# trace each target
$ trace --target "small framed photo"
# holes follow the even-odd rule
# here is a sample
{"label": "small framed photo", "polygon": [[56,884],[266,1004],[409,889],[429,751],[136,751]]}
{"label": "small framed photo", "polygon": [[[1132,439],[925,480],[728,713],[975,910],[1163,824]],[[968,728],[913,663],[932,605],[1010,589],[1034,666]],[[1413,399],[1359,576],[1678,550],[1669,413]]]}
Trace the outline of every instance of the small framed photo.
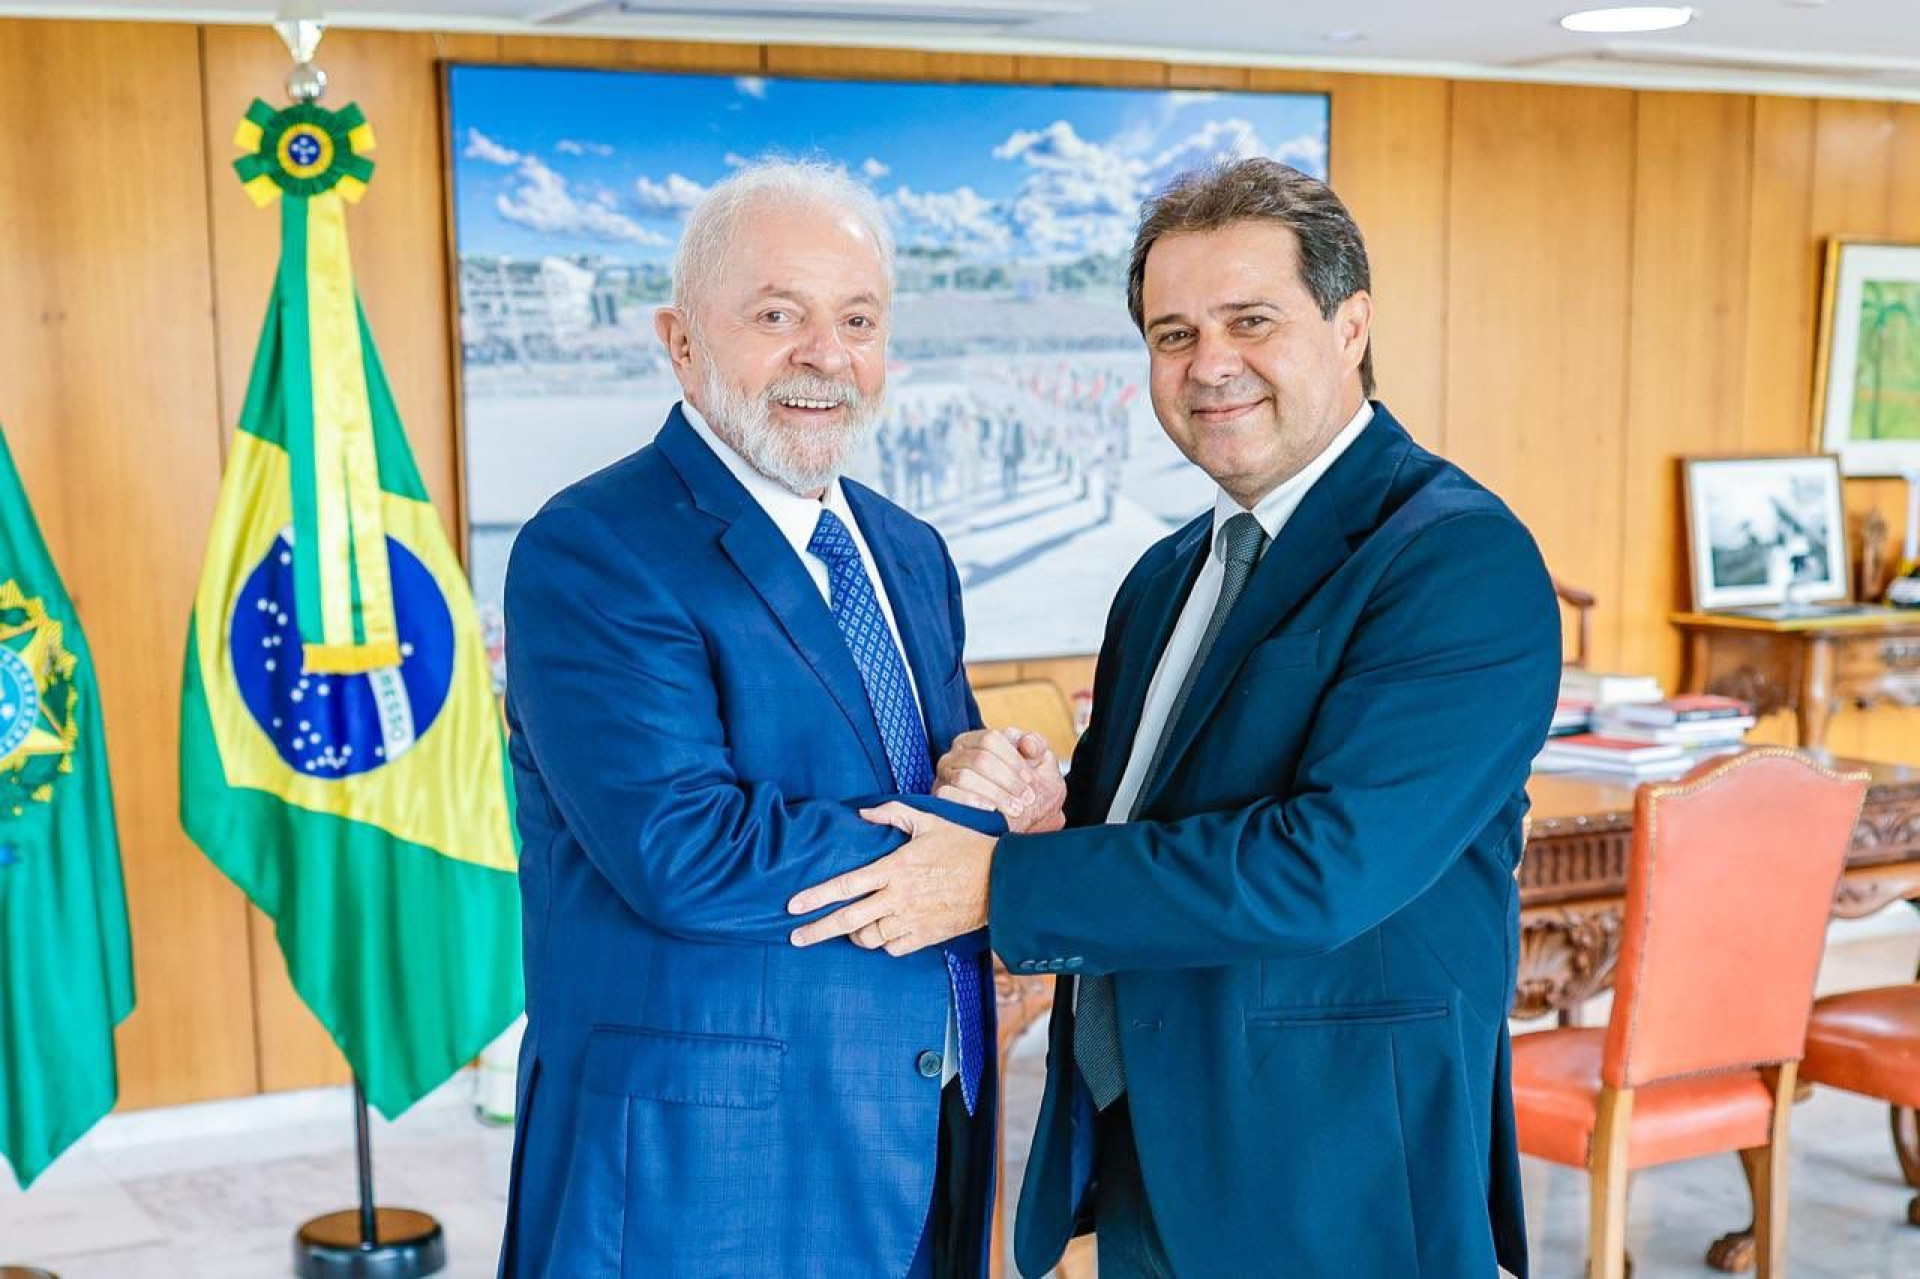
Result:
{"label": "small framed photo", "polygon": [[1870,241],[1840,238],[1828,242],[1814,410],[1815,448],[1838,456],[1846,476],[1920,474],[1920,244]]}
{"label": "small framed photo", "polygon": [[1850,568],[1839,458],[1829,454],[1752,457],[1702,457],[1682,459],[1694,609],[1698,610],[1843,601],[1849,597]]}

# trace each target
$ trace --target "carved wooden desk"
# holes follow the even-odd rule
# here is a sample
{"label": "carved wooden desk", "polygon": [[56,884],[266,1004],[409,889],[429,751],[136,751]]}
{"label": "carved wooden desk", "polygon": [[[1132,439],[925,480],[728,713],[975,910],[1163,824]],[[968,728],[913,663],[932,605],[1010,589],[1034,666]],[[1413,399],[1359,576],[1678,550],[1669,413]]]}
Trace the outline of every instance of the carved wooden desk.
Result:
{"label": "carved wooden desk", "polygon": [[[1527,787],[1533,803],[1530,835],[1518,878],[1522,902],[1521,953],[1513,1013],[1522,1019],[1575,1008],[1612,985],[1632,832],[1634,785],[1577,773],[1536,775]],[[1838,769],[1866,768],[1872,778],[1832,912],[1840,918],[1862,918],[1898,901],[1920,898],[1920,767],[1837,759],[1817,750],[1814,755]],[[1053,977],[1013,976],[995,964],[1001,1066],[1018,1035],[1051,1008]],[[1920,638],[1920,618],[1915,619],[1914,634]],[[996,1262],[1000,1236],[995,1230]],[[1913,1154],[1920,1160],[1920,1139]]]}
{"label": "carved wooden desk", "polygon": [[1870,705],[1882,701],[1909,701],[1920,682],[1920,610],[1875,609],[1861,613],[1773,621],[1722,613],[1679,613],[1671,618],[1686,636],[1684,692],[1713,692],[1749,702],[1760,716],[1787,709],[1795,712],[1800,746],[1822,748],[1832,712],[1844,704]]}
{"label": "carved wooden desk", "polygon": [[[1531,833],[1519,877],[1522,905],[1522,948],[1513,1015],[1523,1018],[1574,1008],[1612,984],[1632,827],[1634,786],[1581,774],[1537,775],[1528,786],[1533,803]],[[1868,770],[1873,777],[1848,855],[1847,869],[1834,905],[1835,916],[1861,918],[1903,899],[1920,898],[1920,768],[1835,758],[1814,752],[1837,768]]]}

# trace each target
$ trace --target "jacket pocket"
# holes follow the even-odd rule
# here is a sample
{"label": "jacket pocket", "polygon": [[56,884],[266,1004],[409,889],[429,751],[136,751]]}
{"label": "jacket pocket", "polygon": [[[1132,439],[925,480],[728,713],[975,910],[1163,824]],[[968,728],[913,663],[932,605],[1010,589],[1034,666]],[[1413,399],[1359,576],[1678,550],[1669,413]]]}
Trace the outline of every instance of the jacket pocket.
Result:
{"label": "jacket pocket", "polygon": [[582,1080],[585,1091],[679,1104],[736,1109],[770,1108],[779,1095],[786,1044],[776,1040],[678,1032],[629,1027],[599,1026],[591,1032],[585,1051]]}
{"label": "jacket pocket", "polygon": [[1362,1025],[1393,1025],[1442,1018],[1449,1014],[1449,1003],[1442,999],[1419,999],[1331,1005],[1263,1008],[1246,1011],[1246,1024],[1275,1026]]}
{"label": "jacket pocket", "polygon": [[1321,631],[1317,630],[1278,635],[1259,644],[1250,651],[1241,668],[1242,676],[1251,676],[1263,672],[1316,666],[1318,661]]}

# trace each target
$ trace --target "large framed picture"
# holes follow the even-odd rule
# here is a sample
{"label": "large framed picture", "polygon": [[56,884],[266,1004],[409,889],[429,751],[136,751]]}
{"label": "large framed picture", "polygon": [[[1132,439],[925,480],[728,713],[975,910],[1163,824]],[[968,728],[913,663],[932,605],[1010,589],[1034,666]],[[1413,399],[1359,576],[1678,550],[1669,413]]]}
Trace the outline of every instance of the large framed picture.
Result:
{"label": "large framed picture", "polygon": [[1839,456],[1845,474],[1852,476],[1920,474],[1920,244],[1865,241],[1841,238],[1828,242],[1815,399],[1816,448]]}
{"label": "large framed picture", "polygon": [[829,159],[873,187],[899,244],[885,414],[850,473],[936,525],[955,556],[969,613],[967,658],[974,661],[1094,652],[1117,584],[1150,543],[1209,507],[1213,485],[1164,438],[1145,392],[1146,353],[1124,305],[1125,262],[1142,200],[1178,173],[1217,159],[1267,155],[1324,178],[1330,120],[1326,95],[809,79],[455,64],[445,72],[460,339],[459,395],[470,574],[499,671],[502,580],[513,535],[552,493],[649,442],[681,390],[654,334],[654,311],[669,299],[669,266],[686,212],[710,186],[745,161],[769,154]]}
{"label": "large framed picture", "polygon": [[1792,455],[1765,457],[1703,457],[1682,459],[1694,608],[1698,610],[1843,601],[1849,597],[1849,559],[1839,460],[1832,455]]}

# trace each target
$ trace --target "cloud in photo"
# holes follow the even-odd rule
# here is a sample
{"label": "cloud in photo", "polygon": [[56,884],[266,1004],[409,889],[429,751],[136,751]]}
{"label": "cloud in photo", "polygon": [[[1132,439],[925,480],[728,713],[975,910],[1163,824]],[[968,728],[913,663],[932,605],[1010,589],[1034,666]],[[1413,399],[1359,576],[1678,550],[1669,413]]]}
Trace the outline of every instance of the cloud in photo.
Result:
{"label": "cloud in photo", "polygon": [[862,175],[870,180],[877,180],[891,172],[891,167],[872,156],[868,156],[860,166],[859,170]]}
{"label": "cloud in photo", "polygon": [[1253,158],[1267,154],[1267,150],[1253,125],[1240,117],[1210,121],[1194,132],[1161,150],[1150,162],[1149,184],[1155,191],[1182,173],[1217,162]]}
{"label": "cloud in photo", "polygon": [[556,152],[572,156],[582,156],[591,155],[599,157],[607,157],[614,154],[614,147],[609,144],[573,139],[560,139],[555,145]]}
{"label": "cloud in photo", "polygon": [[579,198],[570,190],[566,179],[533,156],[523,157],[516,175],[518,185],[496,197],[496,209],[504,219],[530,229],[547,233],[576,235],[616,243],[631,243],[654,248],[669,246],[670,241],[615,210],[600,197]]}
{"label": "cloud in photo", "polygon": [[706,192],[707,188],[675,171],[657,183],[644,175],[633,183],[640,207],[649,215],[659,217],[679,216],[690,210]]}
{"label": "cloud in photo", "polygon": [[917,192],[902,184],[882,200],[901,247],[952,248],[964,253],[986,254],[1003,253],[1011,248],[1013,236],[1002,211],[995,203],[979,195],[972,187],[964,185],[949,191]]}
{"label": "cloud in photo", "polygon": [[1019,163],[1028,170],[1007,212],[1011,223],[1035,250],[1053,256],[1077,256],[1090,253],[1124,254],[1130,245],[1139,204],[1146,187],[1147,164],[1113,145],[1097,143],[1081,137],[1068,121],[1058,120],[1039,130],[1018,130],[993,151],[994,157]]}
{"label": "cloud in photo", "polygon": [[743,95],[759,100],[764,100],[767,95],[768,86],[767,81],[764,77],[754,76],[735,77],[734,83],[736,90]]}
{"label": "cloud in photo", "polygon": [[462,153],[463,158],[472,159],[504,167],[515,165],[521,160],[521,154],[482,134],[478,129],[469,127],[467,144]]}
{"label": "cloud in photo", "polygon": [[1308,133],[1284,141],[1272,149],[1270,154],[1276,159],[1312,175],[1324,179],[1327,175],[1327,146],[1324,139],[1316,134]]}

